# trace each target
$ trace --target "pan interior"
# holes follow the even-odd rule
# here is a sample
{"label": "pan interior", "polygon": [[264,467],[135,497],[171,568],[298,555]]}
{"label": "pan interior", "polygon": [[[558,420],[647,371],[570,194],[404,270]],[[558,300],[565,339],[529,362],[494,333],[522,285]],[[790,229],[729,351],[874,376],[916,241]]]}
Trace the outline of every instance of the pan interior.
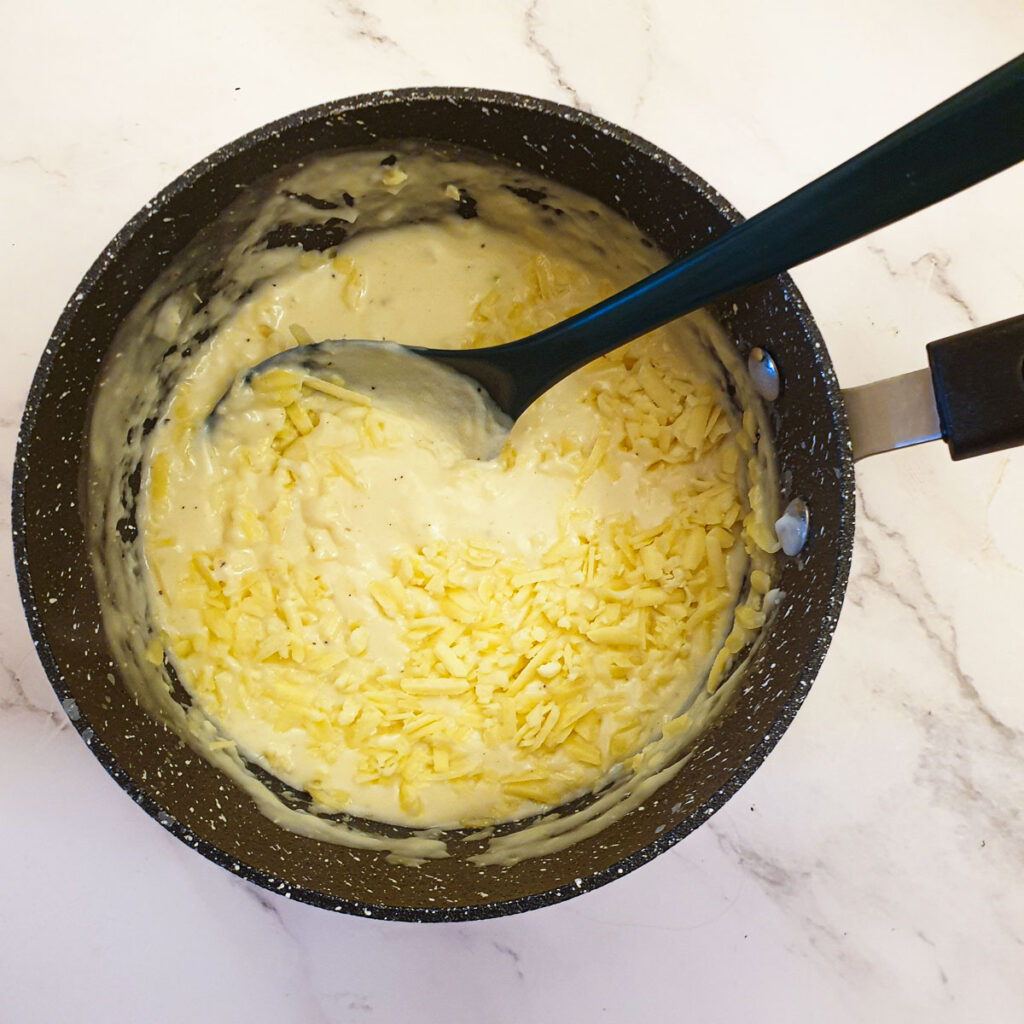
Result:
{"label": "pan interior", "polygon": [[[849,456],[831,365],[802,303],[786,278],[745,292],[713,309],[744,357],[756,344],[772,352],[786,384],[772,411],[783,495],[803,498],[811,509],[811,538],[802,557],[786,564],[781,584],[789,596],[716,726],[697,741],[674,776],[615,824],[560,851],[512,865],[474,863],[459,855],[412,870],[376,851],[346,849],[272,826],[228,781],[128,697],[99,625],[99,602],[77,504],[54,502],[57,491],[76,494],[84,439],[100,363],[129,310],[172,260],[237,197],[239,190],[310,154],[412,138],[482,149],[594,196],[625,215],[671,256],[680,256],[726,228],[735,212],[700,180],[663,154],[596,119],[522,98],[455,90],[379,95],[306,112],[240,140],[183,176],[125,228],[90,272],[62,317],[34,383],[19,448],[14,512],[20,577],[30,623],[50,678],[86,739],[122,785],[161,821],[213,859],[265,885],[320,905],[402,918],[431,920],[507,913],[556,900],[609,880],[658,853],[705,819],[754,769],[796,711],[827,647],[845,583],[852,527]],[[209,252],[228,243],[239,222],[230,218],[198,241]],[[146,426],[142,399],[126,411],[139,431]],[[237,210],[259,201],[259,188],[249,188]]]}

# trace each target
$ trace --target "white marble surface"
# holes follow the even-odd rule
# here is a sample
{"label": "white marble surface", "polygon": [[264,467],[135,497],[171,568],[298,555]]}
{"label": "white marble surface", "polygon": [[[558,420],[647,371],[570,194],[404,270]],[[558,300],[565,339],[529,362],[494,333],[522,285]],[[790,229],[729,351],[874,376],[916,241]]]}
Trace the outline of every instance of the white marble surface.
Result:
{"label": "white marble surface", "polygon": [[[180,844],[128,800],[68,726],[30,646],[5,545],[0,598],[0,1021],[470,1022],[694,1020],[705,1022],[1024,1021],[1024,600],[1024,450],[954,465],[936,444],[860,464],[860,515],[850,595],[825,668],[796,722],[755,778],[706,826],[649,866],[591,895],[517,918],[442,927],[355,920],[284,901],[237,880]],[[81,274],[116,229],[165,183],[208,151],[259,124],[305,106],[374,88],[430,83],[490,85],[578,104],[629,127],[678,155],[750,214],[1014,55],[1024,44],[1024,10],[1018,0],[800,0],[796,2],[639,0],[264,0],[3,4],[4,131],[0,135],[1,440],[6,488],[24,395],[50,329]],[[1024,167],[796,272],[847,386],[924,365],[924,342],[1024,311]]]}

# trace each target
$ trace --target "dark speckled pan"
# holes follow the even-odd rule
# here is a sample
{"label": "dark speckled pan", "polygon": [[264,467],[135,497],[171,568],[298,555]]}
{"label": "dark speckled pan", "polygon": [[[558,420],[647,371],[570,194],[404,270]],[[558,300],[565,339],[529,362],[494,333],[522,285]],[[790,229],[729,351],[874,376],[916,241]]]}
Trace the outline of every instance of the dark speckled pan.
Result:
{"label": "dark speckled pan", "polygon": [[631,871],[680,840],[714,813],[751,776],[791,722],[822,662],[842,604],[855,528],[853,475],[844,410],[830,360],[805,304],[787,276],[722,300],[713,309],[744,355],[756,344],[771,352],[783,372],[784,388],[772,411],[784,499],[801,496],[811,508],[811,535],[801,559],[786,559],[779,584],[789,596],[754,656],[736,696],[712,729],[699,738],[685,767],[645,804],[600,833],[561,852],[506,867],[475,867],[459,855],[418,869],[389,865],[383,856],[304,838],[277,828],[229,781],[138,708],[126,694],[104,640],[77,499],[90,401],[102,360],[123,317],[178,252],[239,195],[238,188],[313,153],[407,138],[473,146],[588,193],[623,214],[677,258],[724,231],[739,215],[719,194],[675,159],[615,125],[565,107],[517,95],[465,89],[416,89],[369,94],[307,110],[248,134],[184,173],[122,228],[86,275],[58,321],[32,384],[18,444],[13,491],[13,527],[19,583],[30,628],[45,670],[77,729],[105,768],[136,802],[182,840],[223,867],[266,888],[315,905],[359,915],[414,921],[462,920],[516,913],[569,898]]}

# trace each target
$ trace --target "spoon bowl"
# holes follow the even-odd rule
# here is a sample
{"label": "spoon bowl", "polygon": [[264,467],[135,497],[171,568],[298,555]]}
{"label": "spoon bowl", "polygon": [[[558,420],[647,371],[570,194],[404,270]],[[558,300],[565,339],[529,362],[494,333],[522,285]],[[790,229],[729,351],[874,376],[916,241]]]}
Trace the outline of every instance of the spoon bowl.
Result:
{"label": "spoon bowl", "polygon": [[[215,405],[206,422],[214,430],[243,389],[250,389],[254,378],[275,370],[303,373],[317,379],[340,398],[352,400],[360,396],[422,424],[432,435],[447,439],[470,459],[491,460],[500,453],[513,420],[498,406],[487,389],[471,375],[447,364],[444,351],[402,346],[393,342],[354,340],[331,340],[298,346],[274,355],[241,373]],[[488,351],[480,350],[456,354],[470,356]]]}

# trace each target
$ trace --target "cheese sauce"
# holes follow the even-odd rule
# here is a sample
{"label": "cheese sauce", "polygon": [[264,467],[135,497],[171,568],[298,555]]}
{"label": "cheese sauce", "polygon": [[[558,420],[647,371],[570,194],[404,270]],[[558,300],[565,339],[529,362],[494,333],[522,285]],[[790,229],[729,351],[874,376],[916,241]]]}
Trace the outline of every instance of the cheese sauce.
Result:
{"label": "cheese sauce", "polygon": [[[226,258],[212,299],[192,285],[156,291],[123,332],[146,338],[117,351],[95,414],[92,440],[97,522],[97,575],[108,598],[104,622],[133,692],[253,795],[266,814],[292,830],[353,846],[388,847],[404,863],[447,854],[430,827],[486,826],[537,814],[592,792],[602,794],[574,813],[495,840],[479,860],[507,863],[566,845],[628,811],[679,768],[679,751],[706,725],[737,657],[755,641],[770,606],[776,481],[762,412],[729,341],[704,313],[688,317],[596,361],[557,385],[518,420],[495,460],[472,460],[449,432],[417,415],[418,399],[395,403],[323,374],[276,368],[240,384],[239,372],[297,344],[340,338],[385,339],[440,348],[479,347],[516,339],[565,318],[657,269],[665,260],[626,221],[587,197],[500,165],[465,161],[412,148],[329,157],[297,172],[265,201]],[[161,411],[125,447],[112,394],[132,388]],[[420,838],[387,839],[321,816],[338,812],[419,829]],[[285,805],[248,771],[253,764],[312,797],[313,815]],[[142,474],[134,520],[125,511],[124,475],[141,456]],[[169,343],[158,379],[145,371],[147,353]],[[193,704],[184,709],[171,697],[169,673],[188,690]],[[125,547],[124,523],[137,523],[138,540]],[[208,413],[230,387],[230,396],[211,425]]]}
{"label": "cheese sauce", "polygon": [[[212,426],[206,417],[239,371],[300,342],[347,338],[384,339],[448,348],[498,343],[566,317],[657,267],[636,235],[624,259],[564,241],[560,253],[490,221],[483,202],[473,212],[366,233],[335,249],[298,254],[258,288],[218,330],[175,391],[149,446],[140,523],[159,638],[150,651],[155,662],[169,652],[185,685],[238,749],[327,809],[409,826],[467,826],[521,817],[581,795],[662,731],[694,697],[727,635],[736,650],[763,620],[757,600],[735,612],[755,542],[746,528],[750,438],[706,373],[706,358],[693,324],[682,321],[584,368],[543,397],[517,422],[498,459],[478,462],[403,409],[351,391],[340,381],[278,368],[235,390]],[[410,156],[370,174],[362,192],[399,192],[410,182],[461,199],[453,182],[471,171]]]}

